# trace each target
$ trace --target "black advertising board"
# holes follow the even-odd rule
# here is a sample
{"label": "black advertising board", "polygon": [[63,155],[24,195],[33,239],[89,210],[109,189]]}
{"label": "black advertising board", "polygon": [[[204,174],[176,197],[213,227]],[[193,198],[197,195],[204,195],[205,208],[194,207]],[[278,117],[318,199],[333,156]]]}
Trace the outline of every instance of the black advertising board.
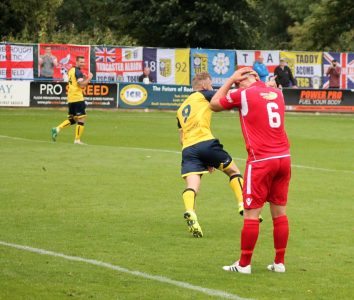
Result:
{"label": "black advertising board", "polygon": [[[45,82],[38,81],[30,83],[30,107],[57,107],[66,106],[67,102],[67,83],[63,82]],[[117,108],[117,84],[111,84],[97,83],[93,84],[89,83],[83,90],[84,94],[84,98],[88,106],[94,108]]]}
{"label": "black advertising board", "polygon": [[283,92],[287,111],[307,111],[340,112],[354,112],[354,93],[352,90],[332,89],[283,89]]}

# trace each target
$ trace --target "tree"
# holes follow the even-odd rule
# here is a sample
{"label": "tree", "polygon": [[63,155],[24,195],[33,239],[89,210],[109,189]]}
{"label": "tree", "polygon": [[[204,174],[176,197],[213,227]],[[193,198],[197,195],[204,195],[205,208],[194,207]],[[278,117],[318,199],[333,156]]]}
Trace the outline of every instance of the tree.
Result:
{"label": "tree", "polygon": [[54,31],[57,24],[56,17],[57,8],[62,4],[62,0],[48,0],[44,1],[30,0],[25,1],[19,0],[13,0],[9,1],[5,1],[4,3],[7,10],[4,15],[8,18],[10,24],[9,33],[9,40],[16,40],[22,42],[36,42],[41,41],[46,42]]}
{"label": "tree", "polygon": [[118,24],[120,19],[123,18],[118,14],[118,8],[122,1],[106,0],[102,1],[94,0],[78,0],[74,1],[70,0],[64,0],[62,5],[58,8],[57,13],[58,22],[59,24],[53,37],[53,41],[65,43],[92,44],[130,45],[136,45],[137,43],[136,39],[131,38],[129,34],[120,32]]}
{"label": "tree", "polygon": [[163,47],[190,47],[242,49],[269,49],[354,51],[354,7],[351,0],[220,0],[97,0],[1,0],[0,38],[17,42],[36,42],[92,44],[132,45]]}
{"label": "tree", "polygon": [[10,0],[4,0],[0,2],[1,19],[0,17],[0,36],[1,40],[6,40],[11,36],[15,35],[16,33],[21,31],[23,28],[23,22],[21,22],[21,20],[20,15],[16,14],[16,13],[11,5],[12,1]]}
{"label": "tree", "polygon": [[295,48],[306,50],[333,51],[353,51],[354,47],[354,8],[351,0],[338,0],[334,1],[330,0],[323,0],[311,7],[311,14],[305,18],[303,22],[297,22],[294,26],[289,28],[289,32],[292,37],[291,45]]}
{"label": "tree", "polygon": [[248,48],[252,48],[257,44],[258,38],[255,28],[260,22],[255,10],[246,0],[224,0],[210,1],[196,0],[192,1],[186,0],[169,0],[159,1],[133,0],[131,1],[122,1],[117,8],[119,12],[116,18],[111,19],[118,24],[121,32],[126,31],[142,45],[147,46],[178,47],[230,48],[237,49]]}
{"label": "tree", "polygon": [[261,0],[254,0],[253,3],[256,8],[261,19],[261,24],[257,28],[259,35],[260,42],[259,43],[261,49],[288,49],[291,38],[287,31],[287,28],[294,23],[294,19],[290,15],[287,10],[286,2],[285,4],[284,1],[272,0],[265,1]]}

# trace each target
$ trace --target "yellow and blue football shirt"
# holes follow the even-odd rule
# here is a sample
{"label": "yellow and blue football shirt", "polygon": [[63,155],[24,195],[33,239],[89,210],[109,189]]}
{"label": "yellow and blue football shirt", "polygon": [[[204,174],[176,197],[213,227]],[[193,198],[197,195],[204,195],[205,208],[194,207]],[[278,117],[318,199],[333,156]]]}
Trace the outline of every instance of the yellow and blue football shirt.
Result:
{"label": "yellow and blue football shirt", "polygon": [[185,100],[177,111],[178,127],[182,129],[183,133],[182,141],[183,145],[182,149],[203,141],[214,139],[214,137],[211,132],[211,120],[212,112],[209,107],[209,103],[211,99],[214,95],[216,91],[208,90],[203,90],[194,92]]}
{"label": "yellow and blue football shirt", "polygon": [[84,99],[83,91],[81,87],[78,82],[78,79],[83,78],[84,78],[84,76],[79,67],[74,67],[69,70],[68,75],[68,86],[69,84],[68,91],[68,95],[67,99],[68,103],[83,101]]}

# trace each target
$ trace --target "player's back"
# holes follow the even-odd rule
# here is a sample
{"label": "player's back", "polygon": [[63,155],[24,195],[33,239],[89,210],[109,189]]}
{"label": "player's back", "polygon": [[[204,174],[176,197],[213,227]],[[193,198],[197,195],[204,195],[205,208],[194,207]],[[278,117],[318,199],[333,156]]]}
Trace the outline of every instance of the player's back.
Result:
{"label": "player's back", "polygon": [[68,75],[68,102],[75,102],[84,100],[83,92],[81,87],[78,82],[78,78],[83,78],[83,75],[80,69],[76,67],[73,67],[69,70]]}
{"label": "player's back", "polygon": [[240,115],[242,128],[245,139],[250,160],[256,160],[273,157],[289,155],[289,144],[286,132],[284,126],[284,118],[285,108],[284,99],[282,93],[279,89],[267,87],[262,83],[258,82],[241,92],[241,108]]}
{"label": "player's back", "polygon": [[177,112],[177,118],[180,126],[183,131],[183,148],[190,146],[203,141],[209,140],[214,138],[211,132],[210,126],[212,113],[211,109],[209,107],[209,102],[215,92],[213,91],[198,91],[192,93],[181,105]]}

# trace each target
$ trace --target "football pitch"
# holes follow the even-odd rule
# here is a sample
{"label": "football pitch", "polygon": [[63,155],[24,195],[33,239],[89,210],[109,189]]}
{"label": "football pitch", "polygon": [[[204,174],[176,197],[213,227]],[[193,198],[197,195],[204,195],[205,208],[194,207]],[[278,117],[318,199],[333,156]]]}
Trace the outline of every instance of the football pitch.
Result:
{"label": "football pitch", "polygon": [[[252,275],[223,272],[222,266],[233,263],[239,256],[239,238],[242,222],[226,176],[219,171],[203,177],[201,190],[197,198],[197,213],[205,236],[201,239],[192,238],[183,219],[184,208],[181,196],[185,184],[180,177],[180,149],[175,114],[171,112],[100,111],[90,110],[83,139],[88,145],[73,145],[74,127],[63,130],[55,143],[50,140],[50,128],[65,120],[66,110],[52,109],[10,109],[0,108],[0,299],[354,299],[354,117],[346,115],[326,115],[286,114],[286,126],[290,141],[293,167],[288,206],[290,233],[286,262],[287,272],[283,274],[270,273],[266,267],[273,259],[272,222],[267,204],[262,214],[265,220],[260,227],[260,234],[252,262]],[[214,134],[222,142],[243,173],[246,155],[237,114],[233,113],[220,113],[213,116],[212,126]]]}

